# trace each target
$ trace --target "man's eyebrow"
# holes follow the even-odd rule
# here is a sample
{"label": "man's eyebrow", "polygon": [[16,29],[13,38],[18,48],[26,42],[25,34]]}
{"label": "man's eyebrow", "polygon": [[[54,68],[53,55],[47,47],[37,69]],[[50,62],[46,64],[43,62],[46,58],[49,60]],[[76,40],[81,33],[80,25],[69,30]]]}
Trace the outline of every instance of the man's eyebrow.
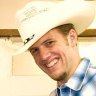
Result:
{"label": "man's eyebrow", "polygon": [[33,48],[31,47],[27,49],[29,50],[27,51],[29,51]]}
{"label": "man's eyebrow", "polygon": [[38,48],[36,47],[32,47],[32,46],[28,49],[29,51],[35,48]]}
{"label": "man's eyebrow", "polygon": [[45,40],[45,41],[41,43],[41,45],[49,41],[54,40],[52,39],[49,39]]}
{"label": "man's eyebrow", "polygon": [[[39,45],[42,45],[49,41],[54,40],[52,39],[48,39],[46,40]],[[33,48],[37,48],[37,46],[33,46],[32,48],[32,46],[28,49],[29,51],[35,49]]]}
{"label": "man's eyebrow", "polygon": [[36,49],[38,49],[38,47],[32,47],[28,50],[31,52]]}

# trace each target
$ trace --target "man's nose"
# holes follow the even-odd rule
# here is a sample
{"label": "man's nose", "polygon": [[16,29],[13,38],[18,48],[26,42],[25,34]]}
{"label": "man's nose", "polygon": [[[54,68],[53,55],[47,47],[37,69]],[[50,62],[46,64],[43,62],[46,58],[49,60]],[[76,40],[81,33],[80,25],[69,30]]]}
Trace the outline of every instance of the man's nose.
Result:
{"label": "man's nose", "polygon": [[43,60],[47,60],[50,56],[51,54],[49,49],[44,47],[41,47],[40,50],[40,58]]}

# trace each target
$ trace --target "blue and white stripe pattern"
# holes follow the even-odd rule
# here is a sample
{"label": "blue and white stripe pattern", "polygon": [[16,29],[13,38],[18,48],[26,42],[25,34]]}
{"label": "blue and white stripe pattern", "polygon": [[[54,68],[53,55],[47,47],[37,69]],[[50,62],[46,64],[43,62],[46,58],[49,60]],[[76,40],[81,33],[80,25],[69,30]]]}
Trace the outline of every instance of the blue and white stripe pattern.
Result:
{"label": "blue and white stripe pattern", "polygon": [[92,67],[89,59],[83,58],[82,62],[80,63],[77,69],[73,75],[71,77],[66,84],[62,85],[61,87],[56,89],[55,92],[56,95],[54,96],[96,96],[96,69]]}

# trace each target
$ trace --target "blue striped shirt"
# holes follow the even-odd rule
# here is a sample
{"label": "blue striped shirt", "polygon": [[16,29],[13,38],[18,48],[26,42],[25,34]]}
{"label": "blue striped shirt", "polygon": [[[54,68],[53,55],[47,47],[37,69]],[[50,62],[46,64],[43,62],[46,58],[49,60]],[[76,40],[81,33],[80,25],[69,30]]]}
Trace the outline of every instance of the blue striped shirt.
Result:
{"label": "blue striped shirt", "polygon": [[78,67],[74,73],[70,78],[67,83],[66,83],[59,88],[57,88],[54,92],[53,90],[52,94],[55,93],[55,95],[49,95],[52,96],[96,96],[96,68],[91,65],[93,64],[91,64],[89,59],[84,58],[81,63],[80,63]]}

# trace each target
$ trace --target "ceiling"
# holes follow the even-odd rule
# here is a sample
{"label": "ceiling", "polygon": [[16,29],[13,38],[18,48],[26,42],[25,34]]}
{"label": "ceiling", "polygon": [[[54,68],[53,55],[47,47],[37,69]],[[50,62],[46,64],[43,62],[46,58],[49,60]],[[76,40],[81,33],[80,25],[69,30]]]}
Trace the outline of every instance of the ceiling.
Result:
{"label": "ceiling", "polygon": [[[16,11],[23,7],[26,3],[31,1],[33,0],[0,0],[0,13],[1,11],[0,16],[0,29],[17,29],[17,25],[15,15]],[[90,2],[92,5],[96,6],[96,0],[86,0],[86,2]],[[61,1],[59,0],[52,0],[55,1]],[[96,18],[95,21],[93,22],[96,22]],[[73,0],[74,2],[76,1],[74,0]]]}

